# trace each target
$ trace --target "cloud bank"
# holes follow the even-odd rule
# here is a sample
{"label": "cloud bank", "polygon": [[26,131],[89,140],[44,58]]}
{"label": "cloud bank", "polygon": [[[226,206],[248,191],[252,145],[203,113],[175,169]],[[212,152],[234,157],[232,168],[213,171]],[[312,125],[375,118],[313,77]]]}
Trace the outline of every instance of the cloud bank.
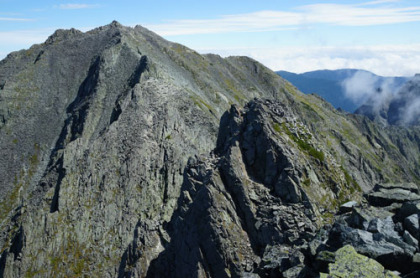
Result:
{"label": "cloud bank", "polygon": [[25,45],[29,46],[36,43],[40,43],[45,41],[48,37],[50,35],[54,32],[54,29],[48,29],[28,30],[6,31],[0,31],[0,46],[5,45]]}
{"label": "cloud bank", "polygon": [[67,4],[61,4],[57,7],[60,9],[65,10],[71,10],[86,9],[98,7],[100,5],[94,4],[73,4],[69,3]]}
{"label": "cloud bank", "polygon": [[33,19],[26,18],[22,18],[8,17],[0,17],[0,21],[5,21],[20,22],[24,22],[33,21]]}
{"label": "cloud bank", "polygon": [[379,5],[384,3],[397,2],[395,1],[375,1],[362,4],[317,4],[300,6],[289,12],[283,11],[271,10],[259,11],[251,13],[227,15],[212,19],[198,20],[172,20],[167,23],[146,25],[146,27],[164,36],[218,33],[239,32],[251,32],[281,30],[285,28],[297,28],[298,26],[314,24],[326,24],[342,26],[367,26],[414,22],[420,21],[420,6],[414,6],[401,8]]}
{"label": "cloud bank", "polygon": [[420,96],[416,97],[418,98],[413,99],[413,100],[406,108],[403,115],[403,120],[405,124],[409,124],[416,121],[417,121],[418,124],[418,120],[420,117]]}
{"label": "cloud bank", "polygon": [[341,85],[347,98],[351,99],[356,104],[359,106],[366,104],[370,106],[374,114],[380,113],[380,111],[385,109],[396,95],[402,85],[397,82],[395,78],[389,78],[385,79],[365,71],[357,71],[354,75],[344,80]]}
{"label": "cloud bank", "polygon": [[284,70],[299,73],[320,69],[337,69],[350,68],[361,69],[371,71],[378,75],[385,76],[412,76],[420,71],[419,67],[420,63],[420,44],[413,44],[409,45],[388,45],[366,46],[338,47],[282,47],[260,48],[232,48],[228,49],[216,48],[195,48],[201,53],[216,53],[224,57],[234,55],[242,55],[251,57],[261,62],[273,70]]}
{"label": "cloud bank", "polygon": [[396,125],[420,125],[420,75],[417,75],[407,82],[403,84],[395,78],[389,78],[385,79],[368,72],[363,71],[359,71],[354,74],[342,82],[342,86],[347,97],[354,101],[360,108],[355,112],[366,115],[373,120],[375,119],[381,122]]}

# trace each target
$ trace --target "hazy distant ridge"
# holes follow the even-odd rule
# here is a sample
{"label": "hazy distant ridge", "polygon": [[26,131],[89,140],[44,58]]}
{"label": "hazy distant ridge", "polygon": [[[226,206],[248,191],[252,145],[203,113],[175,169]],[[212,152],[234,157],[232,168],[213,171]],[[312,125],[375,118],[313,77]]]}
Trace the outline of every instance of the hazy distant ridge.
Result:
{"label": "hazy distant ridge", "polygon": [[320,70],[308,72],[300,74],[284,71],[277,71],[278,74],[295,85],[298,89],[306,94],[314,93],[317,94],[332,104],[336,108],[340,108],[349,112],[353,112],[369,98],[379,88],[386,87],[394,92],[410,79],[409,77],[384,77],[376,75],[368,71],[356,69],[341,69],[339,70]]}

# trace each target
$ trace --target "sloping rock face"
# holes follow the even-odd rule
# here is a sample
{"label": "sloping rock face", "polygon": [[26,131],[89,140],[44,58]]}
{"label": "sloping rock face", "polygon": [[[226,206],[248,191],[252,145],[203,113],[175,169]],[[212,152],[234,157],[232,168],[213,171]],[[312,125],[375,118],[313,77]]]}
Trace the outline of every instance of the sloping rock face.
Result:
{"label": "sloping rock face", "polygon": [[317,209],[309,199],[299,177],[309,170],[305,161],[299,161],[298,149],[286,148],[287,139],[280,136],[273,126],[293,120],[292,116],[282,104],[268,101],[253,101],[242,110],[235,106],[222,117],[218,143],[214,156],[204,160],[191,160],[185,172],[185,178],[178,211],[174,215],[168,230],[172,240],[166,249],[152,265],[150,276],[160,277],[171,268],[173,277],[183,277],[193,273],[201,277],[229,277],[272,275],[277,276],[281,273],[294,267],[298,273],[304,268],[304,256],[301,250],[314,235],[318,225],[316,215]]}
{"label": "sloping rock face", "polygon": [[[251,275],[292,277],[309,274],[317,269],[310,266],[313,250],[316,256],[320,226],[333,221],[333,215],[342,203],[352,200],[358,201],[377,184],[417,182],[420,176],[419,157],[419,131],[415,129],[383,129],[363,117],[346,115],[335,110],[321,98],[301,94],[289,83],[257,62],[245,57],[222,58],[215,55],[201,55],[183,46],[169,42],[141,27],[129,28],[114,23],[85,33],[74,30],[58,30],[44,43],[10,55],[0,63],[0,277],[51,276],[80,277],[84,276],[113,277],[179,276],[214,277]],[[407,240],[416,240],[416,221],[410,214],[400,221],[407,222]]]}
{"label": "sloping rock face", "polygon": [[[85,273],[95,273],[99,276],[115,276],[125,255],[125,250],[137,235],[146,236],[141,257],[146,271],[149,261],[162,251],[160,229],[163,223],[170,219],[180,193],[184,168],[189,156],[208,152],[215,147],[219,118],[232,102],[244,101],[244,95],[274,97],[282,89],[284,81],[279,78],[271,80],[269,76],[277,76],[256,62],[246,58],[232,58],[228,60],[212,55],[204,57],[182,46],[168,42],[140,27],[133,29],[115,23],[84,33],[73,30],[59,30],[43,44],[33,46],[30,50],[10,54],[1,64],[0,76],[2,85],[0,110],[3,118],[1,129],[1,227],[0,242],[2,254],[1,273],[6,276],[41,275],[55,275],[76,276]],[[268,78],[267,83],[259,82],[259,74]]]}
{"label": "sloping rock face", "polygon": [[[234,106],[222,117],[217,147],[211,156],[200,159],[190,159],[184,174],[184,182],[178,208],[167,228],[171,240],[157,259],[153,262],[148,274],[152,277],[183,277],[193,273],[200,277],[315,277],[324,270],[319,258],[328,250],[335,250],[346,244],[352,244],[361,253],[378,260],[391,269],[408,273],[417,267],[416,263],[410,263],[418,250],[418,240],[404,229],[396,231],[402,223],[392,219],[397,215],[382,208],[393,204],[388,210],[399,209],[418,199],[418,187],[414,184],[391,184],[377,185],[366,197],[372,207],[360,207],[355,201],[349,212],[329,219],[326,196],[332,195],[337,200],[342,193],[351,198],[356,189],[340,180],[340,175],[335,175],[333,163],[334,157],[328,154],[322,159],[302,148],[294,140],[305,137],[309,145],[315,142],[307,139],[313,136],[308,130],[303,136],[296,128],[292,133],[286,126],[303,127],[292,111],[279,102],[268,100],[253,100],[244,109]],[[366,278],[376,273],[380,277],[394,277],[377,262],[350,251],[339,251],[331,261],[330,273],[333,277],[345,267],[350,270],[365,260]],[[412,207],[412,216],[404,221],[414,234],[418,235],[417,219]],[[328,181],[332,182],[336,187],[321,186]],[[354,260],[345,261],[344,255],[353,256]],[[323,225],[334,220],[334,226]],[[136,270],[132,268],[128,274],[135,274]],[[376,203],[375,198],[380,198],[383,202]]]}

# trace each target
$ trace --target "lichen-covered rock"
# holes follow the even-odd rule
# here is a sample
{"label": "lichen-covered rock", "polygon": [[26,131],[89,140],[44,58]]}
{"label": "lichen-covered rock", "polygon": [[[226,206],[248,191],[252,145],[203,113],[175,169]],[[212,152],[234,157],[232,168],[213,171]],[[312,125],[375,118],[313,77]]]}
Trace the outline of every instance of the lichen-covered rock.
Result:
{"label": "lichen-covered rock", "polygon": [[362,255],[358,254],[353,247],[349,245],[346,245],[339,249],[335,253],[335,262],[329,265],[329,273],[327,274],[324,273],[320,276],[324,278],[359,277],[391,278],[393,277],[397,278],[399,276],[389,271],[385,270],[383,266],[379,263],[374,260]]}

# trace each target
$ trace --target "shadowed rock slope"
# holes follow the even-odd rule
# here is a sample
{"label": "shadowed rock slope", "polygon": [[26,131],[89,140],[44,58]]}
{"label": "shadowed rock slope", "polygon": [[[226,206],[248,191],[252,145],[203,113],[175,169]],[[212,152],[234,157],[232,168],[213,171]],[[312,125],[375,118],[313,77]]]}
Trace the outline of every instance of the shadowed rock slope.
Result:
{"label": "shadowed rock slope", "polygon": [[[333,275],[336,268],[357,268],[360,260],[368,260],[354,251],[354,257],[347,264],[341,257],[341,251],[337,253],[337,260],[332,252],[348,244],[354,245],[357,251],[379,260],[389,269],[410,273],[418,266],[413,258],[418,249],[416,238],[410,244],[394,229],[399,220],[392,221],[393,212],[400,210],[402,203],[407,206],[411,202],[420,202],[416,184],[388,184],[384,190],[377,190],[378,184],[366,199],[360,197],[361,189],[337,161],[336,154],[322,147],[324,140],[315,129],[311,131],[301,122],[301,117],[281,102],[273,100],[253,100],[242,109],[234,105],[221,119],[220,130],[216,149],[209,157],[190,159],[184,174],[184,181],[178,207],[166,229],[171,239],[165,246],[165,250],[154,260],[148,273],[150,277],[186,277],[191,275],[195,277],[315,277],[324,271],[322,257],[327,251],[335,257],[330,262]],[[346,203],[349,199],[357,200],[345,213],[334,216],[336,205]],[[372,260],[366,267],[373,265],[379,271],[369,270],[365,276],[380,274],[387,275],[384,267]],[[368,210],[369,205],[377,207],[377,214]],[[378,226],[377,230],[366,228],[374,223]],[[419,220],[413,209],[413,223]],[[137,271],[131,268],[126,274],[132,275]],[[358,215],[361,223],[354,224]],[[415,227],[411,234],[419,234]],[[365,175],[364,171],[358,171],[358,175]],[[380,208],[393,205],[388,209]]]}
{"label": "shadowed rock slope", "polygon": [[[289,83],[254,60],[244,57],[221,58],[215,55],[201,55],[181,45],[169,42],[141,27],[129,28],[115,22],[85,33],[75,30],[57,30],[45,43],[11,54],[0,62],[0,252],[0,276],[10,277],[35,276],[62,276],[139,277],[163,275],[213,277],[249,275],[278,275],[279,267],[293,275],[305,269],[307,244],[323,225],[331,221],[340,204],[351,199],[359,201],[377,183],[418,182],[420,176],[419,157],[419,130],[393,127],[385,130],[362,116],[346,116],[315,96],[305,96]],[[266,99],[250,101],[255,97]]]}

